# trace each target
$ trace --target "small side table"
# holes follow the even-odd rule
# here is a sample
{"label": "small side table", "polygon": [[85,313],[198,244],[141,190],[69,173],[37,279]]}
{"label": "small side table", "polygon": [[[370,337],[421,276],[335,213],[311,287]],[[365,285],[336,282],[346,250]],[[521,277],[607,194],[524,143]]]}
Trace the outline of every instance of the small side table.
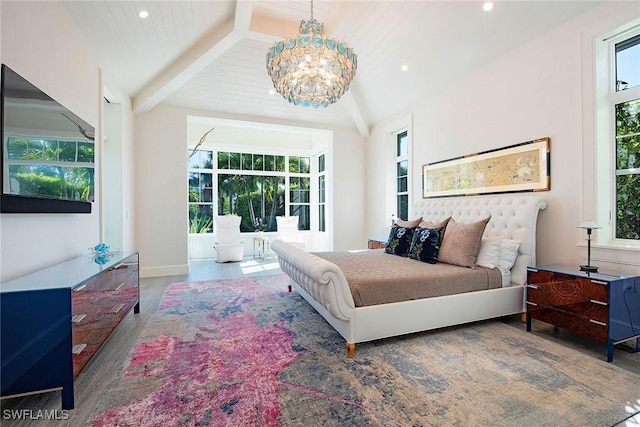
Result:
{"label": "small side table", "polygon": [[578,266],[554,265],[527,267],[528,281],[526,288],[526,330],[531,331],[531,320],[535,319],[559,327],[600,342],[607,343],[607,362],[613,361],[613,346],[624,341],[636,339],[636,350],[640,352],[640,276],[629,277],[599,272],[591,273],[580,271]]}
{"label": "small side table", "polygon": [[368,249],[377,249],[386,248],[387,239],[372,238],[368,238]]}
{"label": "small side table", "polygon": [[254,236],[253,239],[253,255],[254,259],[260,259],[265,260],[265,255],[269,248],[269,241],[267,237],[261,236]]}

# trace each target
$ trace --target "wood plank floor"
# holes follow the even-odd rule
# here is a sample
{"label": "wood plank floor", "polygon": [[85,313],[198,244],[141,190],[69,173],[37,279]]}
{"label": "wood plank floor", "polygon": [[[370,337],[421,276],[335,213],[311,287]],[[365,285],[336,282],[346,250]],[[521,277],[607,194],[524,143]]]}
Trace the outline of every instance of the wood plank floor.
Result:
{"label": "wood plank floor", "polygon": [[[22,427],[51,427],[66,426],[75,427],[88,425],[91,413],[113,377],[123,364],[136,341],[141,330],[149,316],[156,307],[166,287],[171,283],[182,281],[190,281],[276,274],[281,272],[274,257],[256,261],[248,257],[244,262],[219,264],[211,260],[200,260],[191,262],[189,275],[141,279],[141,309],[139,314],[129,313],[96,355],[88,364],[75,381],[75,409],[65,414],[60,411],[61,405],[60,392],[45,393],[23,397],[0,400],[0,425]],[[544,324],[534,321],[532,333],[583,352],[606,362],[606,346]],[[640,353],[632,351],[631,346],[621,345],[616,347],[613,364],[635,373],[640,373]],[[39,410],[48,411],[57,411],[58,418],[68,415],[68,419],[46,420],[27,419],[29,410],[35,417]],[[506,323],[525,332],[520,316],[512,316],[502,320]],[[24,419],[15,419],[16,413],[21,413]],[[634,421],[636,425],[640,424],[639,419]]]}

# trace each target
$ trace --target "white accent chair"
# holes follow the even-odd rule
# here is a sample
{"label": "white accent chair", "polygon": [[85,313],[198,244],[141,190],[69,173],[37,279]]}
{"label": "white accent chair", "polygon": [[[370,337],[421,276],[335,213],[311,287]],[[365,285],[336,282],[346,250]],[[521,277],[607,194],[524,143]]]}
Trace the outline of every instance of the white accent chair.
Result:
{"label": "white accent chair", "polygon": [[217,262],[221,263],[242,261],[244,250],[244,243],[240,238],[240,225],[242,217],[235,215],[225,215],[223,216],[216,216],[215,224],[216,242],[214,246],[217,253]]}
{"label": "white accent chair", "polygon": [[290,216],[286,217],[280,216],[276,216],[277,232],[276,238],[306,251],[306,242],[300,235],[298,228],[299,216]]}

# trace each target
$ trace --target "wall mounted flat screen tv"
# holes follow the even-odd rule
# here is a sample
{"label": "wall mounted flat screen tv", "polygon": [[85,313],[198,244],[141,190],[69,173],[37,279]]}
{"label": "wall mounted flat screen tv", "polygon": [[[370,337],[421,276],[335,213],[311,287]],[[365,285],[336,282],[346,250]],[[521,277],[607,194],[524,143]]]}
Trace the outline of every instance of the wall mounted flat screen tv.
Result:
{"label": "wall mounted flat screen tv", "polygon": [[5,213],[90,213],[94,195],[95,146],[94,141],[95,131],[93,127],[8,67],[2,63],[1,74],[1,129],[2,135],[1,158],[2,164],[0,212]]}

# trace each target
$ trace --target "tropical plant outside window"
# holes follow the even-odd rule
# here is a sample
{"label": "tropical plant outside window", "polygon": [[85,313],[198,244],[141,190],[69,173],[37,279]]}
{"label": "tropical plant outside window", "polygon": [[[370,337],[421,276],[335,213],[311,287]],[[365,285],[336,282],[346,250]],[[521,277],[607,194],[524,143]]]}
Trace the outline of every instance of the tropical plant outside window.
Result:
{"label": "tropical plant outside window", "polygon": [[623,102],[615,104],[616,125],[615,130],[616,154],[615,177],[616,200],[615,237],[619,239],[629,239],[636,240],[640,239],[640,99],[631,99],[633,95],[625,96],[623,92],[629,89],[640,86],[640,34],[636,36],[615,44],[615,58],[616,72],[615,91],[620,93]]}
{"label": "tropical plant outside window", "polygon": [[69,200],[86,201],[94,201],[94,144],[89,142],[31,138],[8,136],[6,143],[6,155],[4,160],[8,165],[8,189],[10,193],[31,196],[45,196]]}

